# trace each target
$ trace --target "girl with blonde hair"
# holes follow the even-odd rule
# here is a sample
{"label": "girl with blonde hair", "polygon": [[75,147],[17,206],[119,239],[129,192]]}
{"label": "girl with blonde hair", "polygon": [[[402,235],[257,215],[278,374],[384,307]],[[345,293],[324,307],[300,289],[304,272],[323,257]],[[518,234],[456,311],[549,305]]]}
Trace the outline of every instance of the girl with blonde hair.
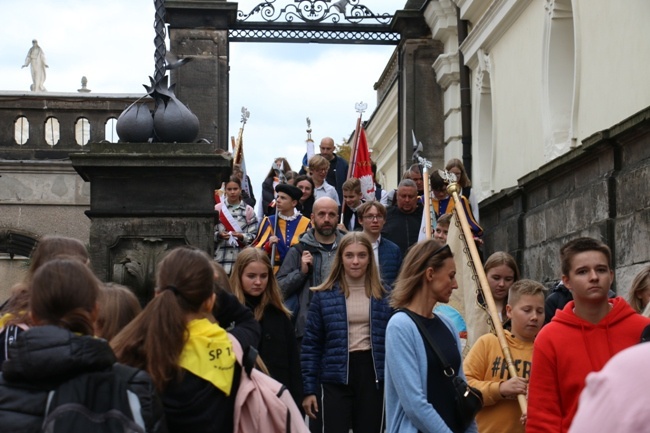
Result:
{"label": "girl with blonde hair", "polygon": [[650,305],[650,264],[641,270],[635,277],[632,282],[628,295],[627,301],[634,310],[639,313],[643,313],[647,306]]}
{"label": "girl with blonde hair", "polygon": [[272,271],[270,260],[267,254],[259,249],[249,248],[241,252],[235,263],[230,280],[232,292],[240,302],[250,308],[261,327],[262,336],[258,349],[259,354],[272,377],[287,387],[298,407],[301,407],[302,397],[302,383],[300,365],[299,351],[290,312],[283,303],[281,292],[276,279]]}
{"label": "girl with blonde hair", "polygon": [[322,414],[323,430],[334,433],[346,433],[351,429],[356,432],[381,432],[383,416],[384,348],[386,326],[392,312],[387,297],[389,287],[382,284],[374,257],[372,244],[362,232],[351,232],[341,239],[329,275],[322,284],[312,289],[314,294],[310,304],[305,333],[302,343],[301,359],[304,387],[303,407],[310,418],[315,419],[317,411]]}

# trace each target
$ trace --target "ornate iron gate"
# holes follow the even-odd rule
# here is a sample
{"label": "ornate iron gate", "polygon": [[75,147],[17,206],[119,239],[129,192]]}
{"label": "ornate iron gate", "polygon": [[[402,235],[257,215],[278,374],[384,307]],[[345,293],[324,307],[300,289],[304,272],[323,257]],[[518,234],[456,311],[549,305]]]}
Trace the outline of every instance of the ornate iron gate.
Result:
{"label": "ornate iron gate", "polygon": [[400,39],[400,34],[391,30],[392,15],[388,13],[376,14],[367,6],[360,4],[360,0],[341,0],[334,3],[329,0],[297,0],[284,6],[276,4],[276,0],[269,0],[255,6],[250,12],[238,11],[236,21],[229,30],[229,42],[277,42],[300,43],[361,44],[386,45],[397,45]]}

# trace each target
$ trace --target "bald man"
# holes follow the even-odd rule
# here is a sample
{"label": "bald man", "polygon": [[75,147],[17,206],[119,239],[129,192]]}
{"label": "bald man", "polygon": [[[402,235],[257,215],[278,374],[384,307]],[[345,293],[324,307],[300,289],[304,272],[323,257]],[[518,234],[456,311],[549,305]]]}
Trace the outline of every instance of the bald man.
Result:
{"label": "bald man", "polygon": [[312,229],[306,231],[298,243],[289,250],[276,276],[286,304],[293,312],[293,319],[297,338],[301,340],[303,336],[311,293],[310,287],[321,284],[329,273],[334,254],[343,234],[336,229],[339,218],[338,205],[334,200],[328,197],[321,197],[315,201],[311,218]]}

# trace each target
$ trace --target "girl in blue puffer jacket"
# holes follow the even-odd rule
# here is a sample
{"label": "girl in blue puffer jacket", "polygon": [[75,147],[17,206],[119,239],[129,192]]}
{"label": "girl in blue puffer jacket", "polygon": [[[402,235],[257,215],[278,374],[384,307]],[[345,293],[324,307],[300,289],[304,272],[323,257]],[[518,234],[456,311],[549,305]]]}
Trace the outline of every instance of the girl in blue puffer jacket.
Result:
{"label": "girl in blue puffer jacket", "polygon": [[310,304],[305,333],[302,343],[301,364],[304,386],[303,409],[313,419],[320,410],[323,423],[323,430],[332,433],[348,433],[351,429],[356,432],[382,432],[383,409],[384,355],[385,330],[392,311],[387,301],[388,287],[381,283],[370,240],[361,232],[352,232],[343,237],[337,250],[330,274],[323,284],[312,289],[314,294]]}

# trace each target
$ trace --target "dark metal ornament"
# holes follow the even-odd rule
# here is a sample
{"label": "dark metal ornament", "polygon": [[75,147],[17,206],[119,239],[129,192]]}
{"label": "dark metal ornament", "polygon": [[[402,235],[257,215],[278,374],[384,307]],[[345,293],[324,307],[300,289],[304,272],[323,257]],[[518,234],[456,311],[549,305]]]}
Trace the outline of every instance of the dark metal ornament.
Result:
{"label": "dark metal ornament", "polygon": [[148,106],[137,100],[123,111],[116,122],[116,130],[121,142],[148,142],[152,141],[186,143],[192,142],[197,138],[199,130],[199,120],[174,94],[174,85],[169,86],[166,70],[177,68],[190,61],[182,58],[168,67],[166,60],[167,54],[165,43],[166,33],[164,23],[165,9],[164,0],[154,0],[156,10],[154,25],[156,35],[154,39],[155,51],[154,55],[155,67],[154,78],[149,77],[151,86],[144,85],[148,95],[155,100],[153,114]]}
{"label": "dark metal ornament", "polygon": [[148,142],[153,136],[154,120],[148,106],[142,102],[136,101],[124,110],[117,119],[116,126],[116,131],[121,141],[126,142]]}

